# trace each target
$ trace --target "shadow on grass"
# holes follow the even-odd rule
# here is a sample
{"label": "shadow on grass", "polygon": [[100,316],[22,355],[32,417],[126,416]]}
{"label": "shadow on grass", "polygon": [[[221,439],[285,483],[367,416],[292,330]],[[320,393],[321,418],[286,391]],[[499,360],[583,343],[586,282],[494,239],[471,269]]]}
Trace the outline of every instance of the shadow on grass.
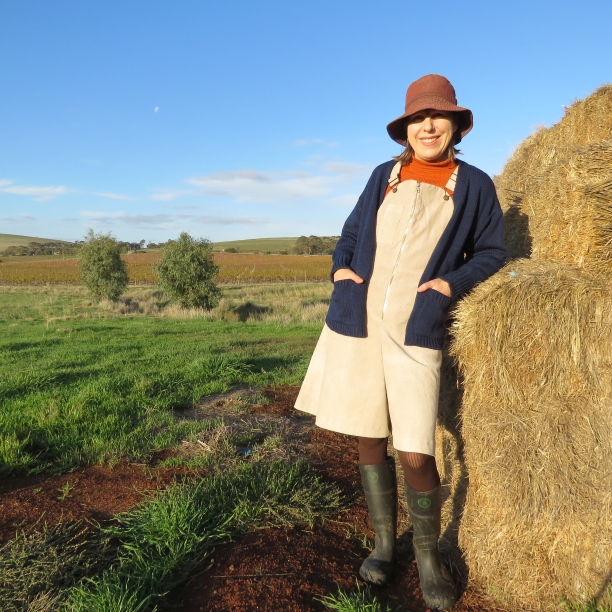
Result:
{"label": "shadow on grass", "polygon": [[246,322],[250,318],[256,315],[263,314],[269,311],[271,308],[263,306],[258,306],[251,302],[248,302],[231,310],[238,316],[238,320],[242,322]]}

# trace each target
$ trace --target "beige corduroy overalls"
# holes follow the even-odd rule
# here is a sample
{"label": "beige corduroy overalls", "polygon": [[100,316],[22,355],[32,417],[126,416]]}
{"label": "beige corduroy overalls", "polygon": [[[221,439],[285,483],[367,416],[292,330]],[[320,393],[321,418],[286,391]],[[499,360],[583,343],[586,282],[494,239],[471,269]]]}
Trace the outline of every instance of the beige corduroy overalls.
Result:
{"label": "beige corduroy overalls", "polygon": [[[440,187],[411,180],[399,182],[400,162],[392,170],[389,183],[393,189],[385,196],[377,214],[376,253],[367,296],[367,338],[358,338],[341,335],[325,326],[315,349],[303,384],[295,405],[297,409],[316,415],[316,424],[323,428],[350,435],[378,438],[387,437],[392,429],[394,446],[397,450],[435,455],[435,429],[438,405],[441,351],[404,344],[407,322],[413,307],[419,282],[432,253],[452,215],[454,207],[453,199]],[[454,192],[457,168],[448,181],[447,189]]]}

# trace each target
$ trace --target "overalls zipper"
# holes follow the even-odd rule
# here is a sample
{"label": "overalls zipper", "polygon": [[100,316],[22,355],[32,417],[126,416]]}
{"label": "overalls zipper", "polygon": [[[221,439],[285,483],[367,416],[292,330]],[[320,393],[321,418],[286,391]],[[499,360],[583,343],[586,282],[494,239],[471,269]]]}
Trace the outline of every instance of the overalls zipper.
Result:
{"label": "overalls zipper", "polygon": [[421,183],[417,182],[415,195],[412,206],[409,218],[406,224],[406,229],[403,238],[401,247],[399,250],[388,285],[382,310],[382,318],[384,318],[384,314],[387,306],[391,288],[391,285],[399,263],[401,255],[404,249],[407,236],[415,213],[417,201],[419,196]]}

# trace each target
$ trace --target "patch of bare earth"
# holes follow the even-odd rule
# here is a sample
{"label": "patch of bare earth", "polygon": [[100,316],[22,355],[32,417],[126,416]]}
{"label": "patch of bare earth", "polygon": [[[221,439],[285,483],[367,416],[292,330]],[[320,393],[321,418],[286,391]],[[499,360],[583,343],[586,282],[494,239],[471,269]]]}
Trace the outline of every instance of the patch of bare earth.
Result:
{"label": "patch of bare earth", "polygon": [[0,479],[0,540],[5,541],[15,536],[16,532],[72,520],[91,519],[102,523],[108,521],[113,515],[127,510],[144,499],[147,492],[162,488],[181,476],[171,469],[157,469],[142,465],[123,464],[112,468],[105,466],[89,466],[64,475],[49,477],[40,476]]}
{"label": "patch of bare earth", "polygon": [[[257,531],[235,542],[220,546],[188,583],[171,593],[172,603],[182,612],[233,611],[305,612],[327,609],[316,599],[339,589],[353,590],[360,563],[368,553],[363,544],[364,535],[372,542],[374,535],[369,526],[364,498],[361,494],[356,439],[314,427],[314,419],[292,409],[299,387],[276,387],[263,392],[268,402],[252,406],[253,389],[236,388],[231,393],[204,398],[196,407],[180,413],[180,418],[223,418],[223,426],[202,435],[197,442],[185,442],[177,448],[153,455],[146,464],[124,463],[114,467],[92,466],[59,476],[0,479],[0,540],[5,541],[17,532],[70,520],[91,519],[103,523],[145,499],[148,492],[163,488],[186,474],[193,476],[194,470],[156,467],[166,457],[180,455],[187,457],[214,451],[221,434],[252,433],[256,441],[274,435],[278,441],[264,450],[272,458],[291,461],[301,458],[310,461],[326,478],[338,484],[352,501],[349,509],[318,524],[314,528],[272,529]],[[417,569],[411,551],[410,533],[400,528],[400,553],[394,579],[389,586],[373,588],[380,601],[397,610],[420,612],[427,610],[420,592]],[[468,589],[453,608],[454,612],[483,612],[497,609],[495,604]],[[401,517],[400,526],[405,525],[405,517]],[[205,477],[205,470],[195,473]]]}
{"label": "patch of bare earth", "polygon": [[[174,592],[172,598],[184,612],[217,611],[233,611],[306,612],[328,609],[316,599],[337,591],[338,587],[347,590],[355,590],[355,579],[362,561],[368,553],[361,542],[365,534],[372,541],[374,536],[368,521],[365,500],[361,494],[356,439],[314,427],[313,419],[292,410],[299,387],[283,387],[265,391],[271,403],[258,406],[252,411],[260,415],[280,415],[300,421],[309,420],[309,434],[305,444],[310,461],[326,478],[339,484],[354,502],[349,509],[313,528],[269,529],[250,534],[239,541],[218,547],[213,557],[187,584]],[[411,552],[411,535],[405,532],[399,539],[400,556],[392,583],[384,587],[372,587],[380,601],[397,610],[423,612],[427,610],[421,594],[416,563]],[[495,610],[497,605],[468,589],[453,608],[453,612],[479,612]]]}

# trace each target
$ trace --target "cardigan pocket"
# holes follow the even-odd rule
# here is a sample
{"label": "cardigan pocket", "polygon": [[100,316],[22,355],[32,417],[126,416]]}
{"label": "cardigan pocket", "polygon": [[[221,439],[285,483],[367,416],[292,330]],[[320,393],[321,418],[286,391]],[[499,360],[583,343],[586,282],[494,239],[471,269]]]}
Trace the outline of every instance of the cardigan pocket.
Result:
{"label": "cardigan pocket", "polygon": [[333,321],[349,327],[355,328],[355,332],[349,335],[362,335],[364,331],[356,331],[364,329],[365,323],[366,300],[367,294],[367,283],[356,284],[352,279],[343,279],[335,282],[330,300],[330,304],[327,316],[327,321]]}
{"label": "cardigan pocket", "polygon": [[442,348],[442,344],[444,340],[445,330],[444,324],[449,312],[452,300],[453,299],[432,288],[417,294],[412,312],[408,323],[407,334],[407,338],[414,335],[430,339],[432,344],[431,348]]}

